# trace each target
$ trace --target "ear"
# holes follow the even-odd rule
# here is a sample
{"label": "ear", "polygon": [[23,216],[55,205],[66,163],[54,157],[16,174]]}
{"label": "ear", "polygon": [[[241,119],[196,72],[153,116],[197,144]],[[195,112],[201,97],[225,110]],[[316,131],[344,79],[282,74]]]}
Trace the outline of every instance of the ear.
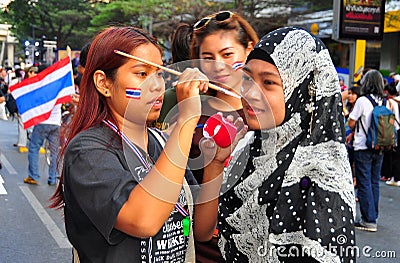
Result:
{"label": "ear", "polygon": [[252,41],[248,41],[248,44],[246,50],[246,58],[250,53],[251,51],[254,47],[255,43]]}
{"label": "ear", "polygon": [[105,73],[101,70],[96,70],[93,76],[93,80],[97,90],[104,96],[107,97],[111,97],[111,94],[108,88],[107,82],[107,78]]}

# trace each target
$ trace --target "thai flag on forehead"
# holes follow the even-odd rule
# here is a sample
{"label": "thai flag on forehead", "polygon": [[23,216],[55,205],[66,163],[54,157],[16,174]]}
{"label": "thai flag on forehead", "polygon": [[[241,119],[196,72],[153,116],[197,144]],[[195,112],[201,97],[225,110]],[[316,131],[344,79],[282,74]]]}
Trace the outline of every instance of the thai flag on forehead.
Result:
{"label": "thai flag on forehead", "polygon": [[244,63],[242,62],[235,62],[234,64],[233,62],[232,68],[235,72],[236,71],[243,68],[244,67]]}
{"label": "thai flag on forehead", "polygon": [[47,68],[34,77],[28,78],[19,83],[12,86],[10,88],[11,93],[16,100],[17,106],[25,129],[42,122],[48,119],[55,105],[68,102],[72,99],[71,95],[75,93],[75,89],[73,79],[73,75],[71,61],[68,56]]}
{"label": "thai flag on forehead", "polygon": [[136,99],[140,99],[141,93],[141,89],[139,88],[128,88],[130,87],[126,88],[126,97],[129,98]]}

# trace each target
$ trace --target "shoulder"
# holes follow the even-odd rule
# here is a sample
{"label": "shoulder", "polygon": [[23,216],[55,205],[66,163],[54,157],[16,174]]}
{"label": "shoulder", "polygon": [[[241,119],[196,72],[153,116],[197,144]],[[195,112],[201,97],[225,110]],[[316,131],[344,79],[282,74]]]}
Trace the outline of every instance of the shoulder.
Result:
{"label": "shoulder", "polygon": [[400,96],[396,96],[398,97],[393,97],[392,99],[394,103],[400,103]]}
{"label": "shoulder", "polygon": [[77,134],[70,142],[67,147],[67,151],[76,150],[83,151],[98,148],[112,148],[109,146],[120,146],[121,144],[120,140],[118,140],[118,136],[109,128],[102,125],[90,128]]}
{"label": "shoulder", "polygon": [[357,101],[364,102],[369,102],[369,100],[367,96],[368,95],[363,95],[365,96],[360,96],[357,100]]}
{"label": "shoulder", "polygon": [[355,104],[355,106],[357,105],[359,107],[363,108],[367,106],[371,106],[372,108],[372,104],[371,102],[367,96],[362,96],[358,98]]}

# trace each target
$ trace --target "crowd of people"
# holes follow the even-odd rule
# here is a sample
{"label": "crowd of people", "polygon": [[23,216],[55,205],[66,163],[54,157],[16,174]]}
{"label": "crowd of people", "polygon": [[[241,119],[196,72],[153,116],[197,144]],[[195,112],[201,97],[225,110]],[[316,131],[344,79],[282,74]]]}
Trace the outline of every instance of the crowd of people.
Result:
{"label": "crowd of people", "polygon": [[[4,103],[4,108],[0,110],[5,114],[3,120],[16,119],[18,126],[17,130],[18,134],[18,141],[12,145],[17,148],[19,153],[28,153],[28,175],[24,178],[23,183],[37,185],[40,177],[39,160],[39,153],[44,154],[48,153],[49,167],[48,185],[55,186],[59,177],[58,170],[58,165],[60,145],[60,128],[63,123],[62,118],[62,112],[71,105],[73,107],[77,105],[79,94],[73,94],[71,103],[65,104],[57,104],[50,113],[48,118],[39,123],[33,127],[25,129],[17,103],[10,91],[10,87],[20,83],[24,80],[35,77],[38,73],[46,68],[44,65],[40,66],[36,65],[25,65],[23,69],[18,64],[13,68],[0,68],[0,79],[1,83],[0,96],[0,102]],[[87,48],[82,50],[79,54],[83,57],[87,54]],[[76,84],[77,92],[79,86]]]}
{"label": "crowd of people", "polygon": [[[292,27],[279,28],[259,38],[250,24],[236,12],[222,11],[200,19],[192,25],[182,23],[175,31],[171,42],[173,63],[170,67],[180,73],[169,77],[164,70],[162,50],[155,37],[142,29],[130,26],[115,26],[106,28],[85,45],[75,60],[77,69],[74,115],[63,129],[60,144],[61,106],[54,108],[50,118],[34,127],[29,145],[21,138],[17,146],[28,147],[29,173],[23,182],[36,185],[40,177],[37,165],[39,152],[45,138],[50,141],[52,160],[49,170],[48,184],[57,186],[50,206],[64,210],[66,231],[73,248],[73,262],[355,262],[356,254],[331,252],[330,246],[346,251],[356,244],[354,228],[373,232],[377,231],[380,179],[387,178],[387,185],[400,186],[400,148],[395,144],[400,121],[398,92],[395,81],[385,84],[381,73],[373,68],[364,72],[358,85],[345,86],[343,78],[338,76],[328,50],[320,39],[303,29]],[[386,148],[368,147],[368,141],[374,109],[383,105],[391,112],[393,145]],[[222,121],[212,130],[216,134],[228,126],[236,131],[229,145],[221,146],[204,131],[212,117],[218,115]],[[361,221],[356,221],[356,200],[360,203]],[[37,68],[30,67],[26,74],[37,74]],[[59,169],[56,165],[58,156],[61,161]]]}
{"label": "crowd of people", "polygon": [[[400,144],[397,138],[400,127],[399,102],[400,102],[396,88],[398,80],[394,78],[395,74],[390,74],[394,77],[390,83],[384,79],[381,73],[378,70],[369,68],[364,70],[358,85],[352,86],[342,93],[345,102],[344,111],[346,118],[346,142],[350,164],[353,170],[354,185],[356,189],[356,200],[360,204],[361,222],[356,222],[355,227],[359,229],[372,232],[376,232],[378,229],[377,221],[379,212],[379,203],[380,181],[386,181],[386,184],[393,186],[400,186],[399,178],[400,170],[399,156],[400,150]],[[379,106],[386,107],[391,115],[390,123],[388,123],[388,131],[390,132],[391,142],[387,147],[371,147],[369,142],[371,132],[370,132],[374,116],[374,110]]]}

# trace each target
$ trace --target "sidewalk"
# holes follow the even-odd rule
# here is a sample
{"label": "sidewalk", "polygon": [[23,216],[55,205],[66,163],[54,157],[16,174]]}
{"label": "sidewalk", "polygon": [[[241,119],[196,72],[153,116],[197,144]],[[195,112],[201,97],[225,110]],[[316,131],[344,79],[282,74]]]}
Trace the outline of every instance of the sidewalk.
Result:
{"label": "sidewalk", "polygon": [[[388,186],[384,182],[380,182],[380,202],[378,224],[378,232],[368,232],[356,229],[356,244],[359,250],[360,257],[357,260],[357,262],[366,263],[373,263],[400,262],[400,247],[399,243],[400,231],[399,223],[400,215],[400,187]],[[357,221],[360,217],[360,213],[358,203],[357,204]]]}

